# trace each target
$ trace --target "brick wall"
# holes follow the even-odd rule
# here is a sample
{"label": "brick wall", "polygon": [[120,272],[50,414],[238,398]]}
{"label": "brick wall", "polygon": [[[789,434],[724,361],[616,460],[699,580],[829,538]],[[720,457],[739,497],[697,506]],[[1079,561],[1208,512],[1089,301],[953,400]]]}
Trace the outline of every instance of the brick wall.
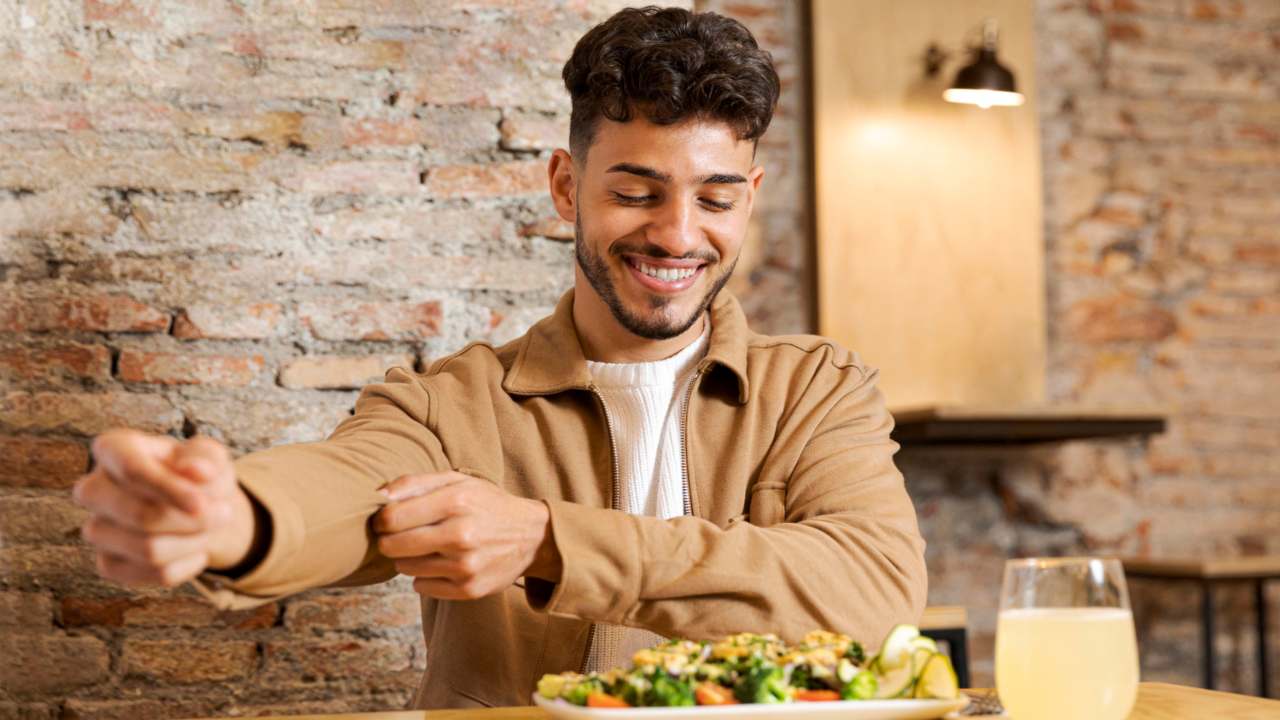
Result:
{"label": "brick wall", "polygon": [[[211,2],[163,12],[157,3],[52,0],[0,5],[0,40],[7,73],[0,82],[0,479],[0,718],[159,717],[387,709],[402,706],[422,670],[414,598],[403,583],[346,592],[319,591],[253,612],[217,613],[185,593],[130,593],[94,580],[75,532],[80,516],[66,501],[66,486],[87,466],[86,438],[114,424],[223,437],[239,451],[322,436],[351,406],[356,389],[393,363],[420,364],[473,338],[508,339],[544,313],[570,278],[569,228],[554,219],[539,178],[548,149],[563,143],[567,106],[555,77],[574,40],[618,2],[449,4],[326,2],[273,11]],[[900,457],[930,543],[931,601],[970,607],[978,682],[989,682],[997,577],[1007,555],[1092,552],[1277,552],[1280,378],[1280,206],[1273,188],[1280,179],[1280,5],[1270,0],[1037,0],[1050,302],[1050,397],[1072,402],[1170,405],[1172,431],[1150,445],[1126,440],[1014,451],[906,452]],[[781,0],[700,0],[694,5],[738,16],[774,54],[784,81],[782,108],[761,148],[767,187],[735,283],[758,328],[779,332],[806,329],[801,31],[795,5]],[[1198,682],[1195,598],[1135,581],[1146,678]],[[1219,617],[1223,684],[1253,690],[1248,597],[1227,593]],[[544,38],[537,47],[511,42],[532,27]]]}
{"label": "brick wall", "polygon": [[[188,592],[131,592],[96,579],[66,489],[88,467],[87,440],[105,428],[123,425],[182,436],[200,432],[225,440],[237,454],[279,443],[318,439],[349,413],[358,389],[394,365],[418,367],[472,339],[506,341],[546,313],[572,279],[571,228],[556,218],[545,192],[545,158],[566,141],[568,104],[558,73],[579,35],[626,3],[608,0],[485,2],[327,0],[280,4],[135,0],[20,0],[0,6],[0,374],[0,720],[154,718],[396,709],[405,705],[424,669],[416,597],[404,581],[357,591],[317,591],[248,612],[219,613]],[[736,285],[757,325],[769,331],[805,330],[809,322],[803,292],[803,167],[795,9],[787,3],[724,3],[777,50],[785,87],[777,123],[760,147],[769,177]]]}
{"label": "brick wall", "polygon": [[[978,684],[989,682],[1000,567],[1006,556],[1086,553],[1163,555],[1280,553],[1280,287],[1280,3],[1273,0],[1039,0],[1036,5],[1045,188],[1050,360],[1047,391],[1052,400],[1090,405],[1164,405],[1171,411],[1169,432],[1146,445],[1137,441],[1075,443],[1026,451],[906,452],[899,456],[930,544],[931,602],[967,604],[973,621]],[[1198,596],[1192,587],[1132,581],[1145,679],[1199,684]],[[1251,597],[1243,586],[1219,598],[1219,687],[1254,693],[1257,686]],[[1280,633],[1272,622],[1272,648],[1280,647]],[[1273,616],[1279,599],[1274,587],[1269,597]]]}

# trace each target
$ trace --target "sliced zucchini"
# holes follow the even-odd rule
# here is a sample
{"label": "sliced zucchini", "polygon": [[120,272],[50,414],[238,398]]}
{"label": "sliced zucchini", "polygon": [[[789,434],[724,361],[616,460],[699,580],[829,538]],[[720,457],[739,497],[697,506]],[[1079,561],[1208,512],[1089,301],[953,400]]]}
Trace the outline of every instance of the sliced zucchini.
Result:
{"label": "sliced zucchini", "polygon": [[913,625],[901,624],[894,627],[887,636],[878,654],[879,664],[884,671],[891,671],[909,664],[914,641],[920,637],[918,628]]}
{"label": "sliced zucchini", "polygon": [[954,699],[959,695],[958,681],[948,656],[936,652],[926,663],[920,673],[914,689],[914,697],[921,698]]}

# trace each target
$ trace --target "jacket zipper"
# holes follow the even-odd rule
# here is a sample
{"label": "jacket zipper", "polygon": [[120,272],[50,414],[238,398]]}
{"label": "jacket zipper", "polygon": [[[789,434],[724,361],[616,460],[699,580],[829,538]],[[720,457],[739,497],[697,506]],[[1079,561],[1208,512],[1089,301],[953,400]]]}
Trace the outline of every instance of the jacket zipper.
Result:
{"label": "jacket zipper", "polygon": [[694,374],[691,379],[684,397],[681,418],[681,444],[683,509],[684,515],[689,516],[693,514],[691,504],[691,496],[689,488],[688,465],[688,452],[687,448],[689,443],[687,430],[689,407],[692,395],[703,371],[700,367]]}
{"label": "jacket zipper", "polygon": [[[597,400],[605,419],[607,431],[609,438],[612,466],[611,489],[611,509],[620,511],[620,484],[619,480],[620,470],[612,419],[601,393],[593,383],[589,388]],[[597,625],[593,622],[589,627],[585,652],[580,664],[580,672],[585,674],[596,632]]]}

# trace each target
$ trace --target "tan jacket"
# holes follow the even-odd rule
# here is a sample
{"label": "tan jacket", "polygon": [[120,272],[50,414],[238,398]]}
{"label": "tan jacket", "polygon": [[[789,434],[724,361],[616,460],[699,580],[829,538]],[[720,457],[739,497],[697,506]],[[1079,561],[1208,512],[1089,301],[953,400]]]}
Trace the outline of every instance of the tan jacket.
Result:
{"label": "tan jacket", "polygon": [[710,343],[684,401],[687,493],[692,516],[666,520],[614,511],[618,498],[614,442],[572,321],[570,291],[551,315],[502,348],[474,343],[419,374],[397,367],[361,393],[355,412],[323,442],[280,446],[237,459],[239,480],[265,507],[273,522],[273,541],[263,563],[233,583],[198,583],[205,594],[223,608],[246,607],[320,585],[380,583],[396,575],[391,563],[377,554],[367,522],[385,500],[375,490],[400,475],[452,469],[490,480],[512,494],[545,500],[564,571],[558,585],[534,579],[472,602],[422,600],[427,672],[414,704],[421,708],[527,704],[540,674],[581,668],[594,622],[617,623],[697,640],[740,631],[774,632],[791,642],[815,627],[844,631],[874,648],[894,623],[918,621],[927,595],[923,543],[901,476],[893,464],[892,421],[870,371],[851,353],[813,336],[768,337],[751,333],[737,301],[723,291],[712,305]]}

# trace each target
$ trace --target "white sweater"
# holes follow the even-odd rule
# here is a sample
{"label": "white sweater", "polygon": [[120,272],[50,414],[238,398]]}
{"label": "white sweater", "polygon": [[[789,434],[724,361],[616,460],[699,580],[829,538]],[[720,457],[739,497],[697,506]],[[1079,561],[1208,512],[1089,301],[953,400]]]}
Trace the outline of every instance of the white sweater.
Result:
{"label": "white sweater", "polygon": [[[671,518],[685,514],[682,419],[685,394],[697,365],[706,354],[710,325],[708,321],[699,337],[674,356],[660,361],[640,363],[607,363],[588,361],[588,367],[612,424],[619,471],[621,509],[631,514]],[[649,631],[602,623],[597,626],[587,660],[587,671],[605,671],[618,666],[629,667],[635,651],[662,641],[663,637]]]}

